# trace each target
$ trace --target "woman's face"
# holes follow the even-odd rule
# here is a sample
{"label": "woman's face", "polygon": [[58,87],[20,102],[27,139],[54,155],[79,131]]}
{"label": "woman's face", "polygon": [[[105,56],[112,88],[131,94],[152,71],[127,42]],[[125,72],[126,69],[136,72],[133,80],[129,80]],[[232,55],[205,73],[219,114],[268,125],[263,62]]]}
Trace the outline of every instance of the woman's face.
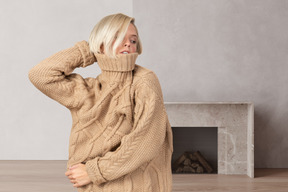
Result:
{"label": "woman's face", "polygon": [[127,32],[124,38],[122,43],[118,46],[116,50],[116,54],[126,54],[133,53],[137,52],[137,48],[138,38],[137,32],[135,27],[133,24],[129,24]]}

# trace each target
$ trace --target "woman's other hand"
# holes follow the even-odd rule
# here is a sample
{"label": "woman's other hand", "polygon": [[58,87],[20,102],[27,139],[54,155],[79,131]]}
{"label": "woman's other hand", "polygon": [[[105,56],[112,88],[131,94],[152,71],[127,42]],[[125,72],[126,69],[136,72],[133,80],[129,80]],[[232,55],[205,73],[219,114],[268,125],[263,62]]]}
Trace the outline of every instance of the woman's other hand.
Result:
{"label": "woman's other hand", "polygon": [[78,164],[71,166],[68,171],[65,172],[66,177],[67,176],[71,183],[73,183],[73,187],[77,187],[77,188],[88,184],[91,183],[91,179],[90,179],[86,170],[86,166],[83,164]]}

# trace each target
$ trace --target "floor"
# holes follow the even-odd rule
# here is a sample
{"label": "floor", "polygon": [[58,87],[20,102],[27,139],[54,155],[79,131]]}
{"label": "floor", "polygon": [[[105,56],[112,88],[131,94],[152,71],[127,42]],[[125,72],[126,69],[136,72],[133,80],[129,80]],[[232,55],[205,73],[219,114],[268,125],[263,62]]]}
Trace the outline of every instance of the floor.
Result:
{"label": "floor", "polygon": [[[173,192],[191,192],[195,191],[200,192],[207,192],[211,191],[216,192],[251,192],[249,191],[258,192],[288,192],[288,169],[255,169],[255,178],[250,178],[247,176],[241,175],[231,175],[203,174],[199,175],[177,174],[173,174]],[[53,191],[62,192],[76,192],[77,190],[73,188],[64,174],[65,170],[66,161],[0,161],[0,192],[49,192]]]}

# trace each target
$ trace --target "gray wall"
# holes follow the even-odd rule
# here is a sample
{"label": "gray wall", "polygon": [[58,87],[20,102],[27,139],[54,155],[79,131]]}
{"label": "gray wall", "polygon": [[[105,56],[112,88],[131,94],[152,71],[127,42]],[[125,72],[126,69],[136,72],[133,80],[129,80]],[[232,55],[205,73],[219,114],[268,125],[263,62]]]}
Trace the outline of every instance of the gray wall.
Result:
{"label": "gray wall", "polygon": [[[45,58],[61,50],[73,46],[77,41],[88,40],[91,31],[95,24],[103,17],[110,14],[121,12],[128,15],[132,15],[132,0],[103,0],[99,1],[91,0],[85,0],[81,1],[75,0],[10,0],[8,1],[0,0],[0,21],[1,25],[0,36],[0,62],[1,66],[0,75],[0,91],[0,160],[37,159],[43,160],[57,159],[68,159],[68,139],[72,123],[69,111],[56,102],[48,98],[35,88],[30,82],[28,78],[28,71],[35,65]],[[85,70],[78,71],[84,75],[92,75],[96,76],[100,71],[97,65],[93,65]]]}
{"label": "gray wall", "polygon": [[147,0],[145,1],[135,1],[133,7],[134,14],[144,45],[144,54],[138,59],[139,63],[155,71],[159,78],[162,85],[165,101],[250,101],[255,103],[255,167],[288,168],[288,85],[288,53],[288,0],[191,0]]}
{"label": "gray wall", "polygon": [[[0,159],[68,159],[68,139],[71,123],[69,111],[54,101],[45,96],[32,86],[28,79],[27,74],[30,68],[48,56],[58,51],[71,46],[76,42],[82,40],[87,40],[93,27],[104,15],[120,12],[134,16],[144,45],[144,53],[138,58],[138,64],[142,65],[155,71],[161,81],[165,101],[251,101],[255,103],[255,167],[288,167],[287,138],[288,112],[286,108],[288,101],[287,73],[288,69],[288,27],[288,0],[282,0],[208,0],[160,0],[156,1],[148,0],[133,1],[129,0],[98,0],[71,1],[43,0],[11,0],[9,1],[0,1],[0,61],[1,65],[0,76],[0,86],[1,90],[0,99]],[[77,71],[85,76],[98,75],[100,71],[96,64],[84,70]]]}

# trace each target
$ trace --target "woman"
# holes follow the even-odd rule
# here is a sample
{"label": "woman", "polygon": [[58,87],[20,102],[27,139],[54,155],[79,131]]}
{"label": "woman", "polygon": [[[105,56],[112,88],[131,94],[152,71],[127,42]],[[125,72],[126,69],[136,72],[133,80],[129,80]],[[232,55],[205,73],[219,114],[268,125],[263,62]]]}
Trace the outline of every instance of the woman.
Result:
{"label": "woman", "polygon": [[[59,52],[36,65],[29,73],[29,77],[32,83],[45,94],[68,108],[71,112],[73,122],[69,144],[69,159],[67,165],[67,170],[65,174],[79,191],[99,192],[103,191],[132,192],[168,192],[172,190],[171,158],[172,150],[172,133],[165,109],[160,84],[155,74],[151,71],[135,64],[137,56],[143,52],[137,29],[132,18],[122,14],[116,14],[105,17],[94,27],[89,39],[89,44],[85,41],[79,42],[73,47]],[[83,78],[78,74],[71,73],[77,67],[86,67],[97,62],[102,72],[97,78]]]}

